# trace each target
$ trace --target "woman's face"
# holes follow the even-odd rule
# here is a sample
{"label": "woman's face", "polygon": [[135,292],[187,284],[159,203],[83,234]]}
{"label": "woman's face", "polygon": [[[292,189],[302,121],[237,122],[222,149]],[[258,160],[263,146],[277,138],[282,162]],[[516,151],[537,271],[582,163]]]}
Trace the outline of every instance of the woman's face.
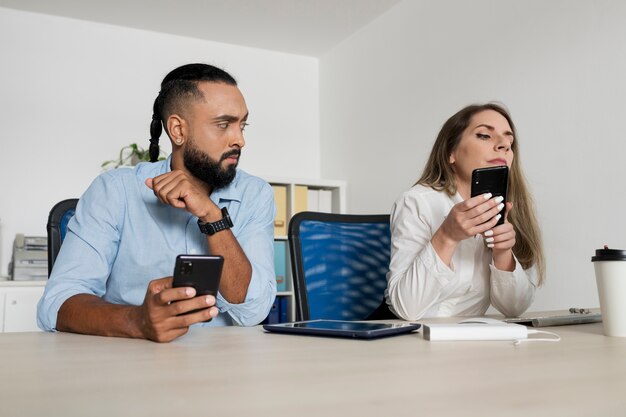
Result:
{"label": "woman's face", "polygon": [[470,186],[472,171],[477,168],[505,165],[510,167],[514,157],[511,147],[514,140],[513,132],[506,118],[496,111],[492,110],[483,110],[472,117],[468,126],[463,133],[460,142],[450,156],[449,162],[452,166],[460,186],[465,188]]}

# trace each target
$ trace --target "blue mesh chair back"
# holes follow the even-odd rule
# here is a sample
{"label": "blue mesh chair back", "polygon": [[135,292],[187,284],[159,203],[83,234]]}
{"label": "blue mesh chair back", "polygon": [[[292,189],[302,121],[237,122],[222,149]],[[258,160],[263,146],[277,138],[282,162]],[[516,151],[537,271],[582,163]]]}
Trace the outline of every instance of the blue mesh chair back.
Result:
{"label": "blue mesh chair back", "polygon": [[288,234],[296,300],[296,320],[326,319],[349,320],[364,320],[380,305],[387,285],[386,276],[389,267],[390,255],[390,238],[389,215],[354,215],[308,212],[302,212],[293,216],[290,222]]}
{"label": "blue mesh chair back", "polygon": [[49,276],[65,236],[67,228],[67,225],[72,216],[74,215],[78,199],[67,199],[56,204],[50,211],[47,224],[48,254],[48,276]]}

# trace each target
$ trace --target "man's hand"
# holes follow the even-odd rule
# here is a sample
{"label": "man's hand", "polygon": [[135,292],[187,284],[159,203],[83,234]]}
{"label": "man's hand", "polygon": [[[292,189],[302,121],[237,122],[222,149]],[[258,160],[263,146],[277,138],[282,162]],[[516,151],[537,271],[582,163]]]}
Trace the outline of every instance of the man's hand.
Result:
{"label": "man's hand", "polygon": [[190,175],[180,170],[175,170],[168,173],[152,178],[148,178],[144,183],[153,191],[155,195],[162,203],[186,210],[200,219],[205,219],[212,211],[221,219],[221,213],[219,209],[211,200],[209,196],[210,192],[207,185],[196,179]]}
{"label": "man's hand", "polygon": [[[149,283],[144,302],[138,310],[137,323],[142,334],[145,338],[159,342],[169,342],[187,333],[189,325],[206,321],[217,316],[218,310],[215,306],[215,296],[201,296],[195,297],[195,289],[188,287],[172,288],[172,276],[154,280]],[[197,309],[203,310],[189,314],[181,315]]]}

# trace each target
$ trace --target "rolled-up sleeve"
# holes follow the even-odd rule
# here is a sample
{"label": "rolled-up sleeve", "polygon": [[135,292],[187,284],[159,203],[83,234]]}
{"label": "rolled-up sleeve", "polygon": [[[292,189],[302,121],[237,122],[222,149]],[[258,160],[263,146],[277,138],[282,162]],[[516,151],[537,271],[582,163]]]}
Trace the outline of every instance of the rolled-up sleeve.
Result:
{"label": "rolled-up sleeve", "polygon": [[252,267],[252,273],[246,297],[243,303],[235,304],[229,303],[218,293],[218,306],[222,312],[227,312],[236,323],[242,326],[251,326],[259,324],[268,314],[276,296],[276,284],[274,264],[274,245],[273,241],[274,221],[276,211],[272,189],[269,184],[265,183],[256,195],[248,197],[255,200],[249,216],[236,237]]}
{"label": "rolled-up sleeve", "polygon": [[66,235],[48,281],[43,295],[38,304],[37,313],[38,326],[44,331],[55,331],[58,311],[66,300],[77,294],[91,294],[101,297],[105,294],[107,279],[110,273],[112,260],[116,256],[119,238],[118,224],[122,213],[117,211],[124,206],[119,197],[121,193],[116,189],[116,181],[104,181],[102,177],[97,177],[80,199],[75,214],[68,223]]}

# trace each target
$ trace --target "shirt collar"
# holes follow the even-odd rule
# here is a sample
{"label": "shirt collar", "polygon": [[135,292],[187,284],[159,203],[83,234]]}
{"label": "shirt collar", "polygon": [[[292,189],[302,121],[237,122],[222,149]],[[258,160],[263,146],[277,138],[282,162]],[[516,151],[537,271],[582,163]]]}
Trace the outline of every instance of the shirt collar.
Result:
{"label": "shirt collar", "polygon": [[238,187],[239,180],[240,176],[240,170],[237,170],[236,176],[232,182],[226,187],[216,190],[211,194],[211,198],[218,203],[221,199],[222,200],[236,201],[241,202],[242,194]]}

